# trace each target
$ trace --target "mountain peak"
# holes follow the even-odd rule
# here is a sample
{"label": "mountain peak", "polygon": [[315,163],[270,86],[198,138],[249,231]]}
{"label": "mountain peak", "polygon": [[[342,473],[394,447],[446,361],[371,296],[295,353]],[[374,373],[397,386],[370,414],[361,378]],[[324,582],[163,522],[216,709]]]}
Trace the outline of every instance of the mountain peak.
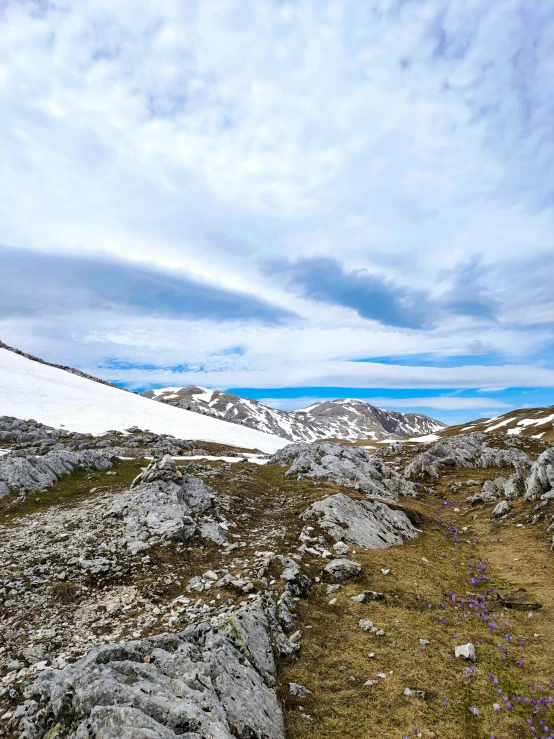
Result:
{"label": "mountain peak", "polygon": [[292,441],[313,441],[317,439],[332,438],[353,441],[365,439],[378,440],[394,437],[400,438],[432,433],[445,428],[445,424],[421,414],[413,413],[406,414],[378,408],[360,399],[352,398],[340,398],[318,401],[307,407],[293,411],[279,410],[261,402],[218,390],[211,390],[195,386],[187,386],[178,389],[173,387],[147,391],[142,393],[145,397],[186,410],[208,415],[286,438]]}

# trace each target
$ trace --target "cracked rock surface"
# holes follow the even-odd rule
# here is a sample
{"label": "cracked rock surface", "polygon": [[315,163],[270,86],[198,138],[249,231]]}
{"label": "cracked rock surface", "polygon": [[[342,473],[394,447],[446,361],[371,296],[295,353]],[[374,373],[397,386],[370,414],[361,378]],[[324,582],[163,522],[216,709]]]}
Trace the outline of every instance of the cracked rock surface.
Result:
{"label": "cracked rock surface", "polygon": [[[68,735],[71,739],[109,739],[124,736],[154,739],[181,736],[220,739],[284,739],[284,726],[282,713],[274,688],[276,671],[270,638],[270,621],[261,597],[244,606],[228,618],[221,617],[189,627],[179,633],[157,636],[124,644],[110,644],[93,649],[85,658],[63,670],[44,670],[27,691],[28,701],[38,699],[41,705],[39,721],[43,723],[51,716],[75,727]],[[40,730],[34,731],[32,719],[28,719],[28,737],[41,735]]]}
{"label": "cracked rock surface", "polygon": [[286,446],[271,457],[270,464],[290,465],[286,475],[296,475],[298,479],[311,478],[315,480],[330,480],[338,485],[363,491],[369,495],[395,501],[400,496],[415,496],[418,492],[412,483],[404,479],[378,456],[369,454],[366,450],[356,447],[325,442],[318,444],[294,444]]}
{"label": "cracked rock surface", "polygon": [[317,520],[334,542],[343,542],[368,549],[382,549],[401,544],[406,540],[416,538],[419,533],[402,510],[393,510],[385,504],[380,502],[355,500],[343,494],[336,494],[314,503],[300,517],[305,521]]}
{"label": "cracked rock surface", "polygon": [[531,472],[526,484],[525,500],[536,500],[554,488],[554,448],[549,448],[540,455],[536,461],[532,464]]}
{"label": "cracked rock surface", "polygon": [[93,450],[88,450],[77,452],[66,450],[55,450],[47,453],[43,456],[19,456],[9,455],[0,457],[0,497],[9,494],[10,490],[33,491],[44,489],[52,486],[61,476],[70,474],[76,470],[96,470],[105,471],[111,467],[112,463],[105,453]]}
{"label": "cracked rock surface", "polygon": [[406,478],[412,478],[429,477],[437,480],[441,473],[449,469],[464,468],[512,467],[518,470],[526,470],[531,466],[531,461],[526,453],[516,448],[500,448],[489,446],[486,435],[482,433],[473,433],[465,436],[461,436],[435,443],[430,448],[416,456],[406,467],[404,473]]}

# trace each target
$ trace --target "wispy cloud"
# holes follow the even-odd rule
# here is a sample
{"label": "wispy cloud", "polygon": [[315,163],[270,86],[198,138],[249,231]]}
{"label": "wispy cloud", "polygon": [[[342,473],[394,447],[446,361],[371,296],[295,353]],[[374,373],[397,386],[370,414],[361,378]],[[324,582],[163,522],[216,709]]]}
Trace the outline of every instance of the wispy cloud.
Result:
{"label": "wispy cloud", "polygon": [[0,335],[8,342],[51,359],[105,372],[108,358],[121,363],[123,382],[165,381],[174,366],[192,368],[181,380],[220,386],[346,385],[392,387],[549,387],[554,366],[554,320],[552,248],[554,229],[554,99],[550,92],[554,47],[554,6],[511,0],[498,3],[384,0],[300,0],[293,2],[222,0],[169,0],[145,5],[138,14],[134,3],[3,2],[0,17],[0,147],[3,153],[0,181],[0,243],[10,246],[0,253]]}

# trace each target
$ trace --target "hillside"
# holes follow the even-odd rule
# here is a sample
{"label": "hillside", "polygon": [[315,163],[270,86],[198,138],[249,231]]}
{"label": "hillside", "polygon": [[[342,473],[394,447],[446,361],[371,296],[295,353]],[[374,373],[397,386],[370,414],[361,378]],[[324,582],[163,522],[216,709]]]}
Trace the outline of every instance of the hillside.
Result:
{"label": "hillside", "polygon": [[[540,440],[494,432],[451,437],[448,458],[441,445],[405,446],[371,455],[364,449],[327,443],[288,445],[261,467],[244,461],[200,463],[165,458],[122,460],[80,448],[88,464],[41,489],[16,488],[0,499],[0,546],[4,564],[0,579],[0,733],[10,739],[90,739],[203,737],[207,739],[339,739],[399,739],[413,735],[424,739],[551,738],[554,647],[551,532],[554,504],[552,447]],[[18,453],[0,458],[0,472],[38,462]],[[60,453],[54,445],[44,463]]]}
{"label": "hillside", "polygon": [[0,416],[11,416],[22,419],[33,419],[52,427],[64,427],[69,430],[99,435],[110,430],[124,431],[132,426],[158,434],[169,434],[184,439],[192,439],[272,452],[286,444],[285,440],[245,427],[160,404],[154,404],[142,397],[35,360],[5,348],[0,348]]}
{"label": "hillside", "polygon": [[295,411],[282,411],[260,402],[217,390],[209,390],[194,385],[181,388],[164,388],[142,392],[143,396],[165,404],[221,419],[280,436],[291,441],[314,441],[320,439],[338,439],[354,441],[361,439],[381,440],[386,438],[407,437],[430,433],[445,428],[445,424],[421,414],[396,412],[383,410],[357,399],[340,399],[318,402],[306,408]]}
{"label": "hillside", "polygon": [[554,441],[554,406],[538,408],[520,409],[489,419],[479,419],[473,422],[450,427],[438,433],[440,437],[445,437],[478,431],[489,433],[500,431],[504,432],[511,436],[517,436],[530,437],[547,441]]}

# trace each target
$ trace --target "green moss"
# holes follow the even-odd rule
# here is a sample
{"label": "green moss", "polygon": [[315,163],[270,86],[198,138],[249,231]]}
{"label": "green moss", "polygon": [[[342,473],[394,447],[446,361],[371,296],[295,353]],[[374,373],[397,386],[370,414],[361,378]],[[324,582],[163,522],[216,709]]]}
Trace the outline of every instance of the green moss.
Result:
{"label": "green moss", "polygon": [[63,732],[65,727],[61,724],[59,723],[52,727],[45,736],[44,739],[56,739],[54,738],[60,736],[62,732]]}

